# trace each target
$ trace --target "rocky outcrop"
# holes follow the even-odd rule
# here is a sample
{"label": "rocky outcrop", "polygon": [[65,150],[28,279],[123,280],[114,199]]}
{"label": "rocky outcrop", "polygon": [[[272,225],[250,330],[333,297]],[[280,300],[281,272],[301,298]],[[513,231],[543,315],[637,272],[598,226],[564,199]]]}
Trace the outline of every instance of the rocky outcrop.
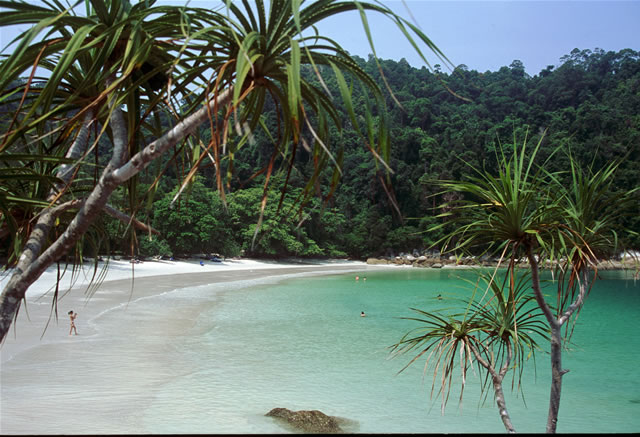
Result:
{"label": "rocky outcrop", "polygon": [[323,433],[330,434],[343,433],[337,418],[325,414],[317,410],[308,410],[294,411],[284,408],[274,408],[265,415],[284,421],[289,425],[299,431],[307,433]]}
{"label": "rocky outcrop", "polygon": [[382,264],[388,264],[388,260],[386,259],[372,258],[368,258],[366,262],[371,265]]}
{"label": "rocky outcrop", "polygon": [[[418,257],[402,254],[399,256],[376,258],[368,258],[366,262],[370,265],[394,265],[427,268],[464,267],[494,267],[498,265],[498,259],[485,256],[478,258],[470,256],[461,257],[449,256],[442,256],[438,254],[427,253]],[[640,259],[631,257],[625,257],[615,260],[608,260],[599,262],[597,266],[598,270],[631,270],[636,272],[640,271]],[[525,259],[516,260],[518,268],[523,269],[529,269],[529,262]],[[540,266],[543,269],[553,267],[554,263],[546,259]],[[500,264],[504,267],[508,260],[504,261]]]}
{"label": "rocky outcrop", "polygon": [[446,265],[451,265],[462,264],[462,262],[457,262],[457,260],[451,260],[448,258],[441,258],[440,256],[422,255],[416,257],[412,255],[402,255],[398,256],[383,258],[368,258],[366,262],[370,265],[394,265],[420,267],[425,267],[440,268]]}

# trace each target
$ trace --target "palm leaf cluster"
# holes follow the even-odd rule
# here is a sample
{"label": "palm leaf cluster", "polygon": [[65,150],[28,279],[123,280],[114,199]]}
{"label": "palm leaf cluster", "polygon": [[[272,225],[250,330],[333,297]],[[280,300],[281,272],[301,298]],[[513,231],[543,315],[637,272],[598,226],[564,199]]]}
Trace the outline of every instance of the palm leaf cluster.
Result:
{"label": "palm leaf cluster", "polygon": [[[521,374],[525,358],[539,347],[535,337],[551,340],[552,392],[547,427],[547,432],[555,432],[559,410],[562,376],[567,372],[562,368],[561,355],[563,341],[560,328],[566,327],[565,340],[571,331],[569,321],[580,311],[597,275],[598,263],[611,259],[620,249],[619,233],[614,224],[631,207],[633,191],[615,190],[612,177],[621,162],[613,162],[601,169],[582,168],[568,152],[570,167],[566,171],[551,173],[535,161],[545,135],[541,135],[530,153],[526,134],[521,146],[514,134],[512,148],[498,148],[497,169],[472,169],[473,175],[465,181],[435,181],[452,200],[446,204],[440,218],[456,225],[457,229],[439,240],[447,250],[474,255],[490,254],[498,257],[498,267],[486,283],[489,302],[469,300],[465,311],[445,318],[430,312],[420,311],[423,334],[412,337],[405,336],[395,347],[399,352],[408,352],[418,346],[420,351],[414,360],[430,351],[436,363],[436,372],[442,368],[441,391],[448,387],[444,381],[451,381],[454,356],[460,355],[463,382],[474,357],[486,371],[486,382],[491,376],[500,415],[508,432],[514,431],[502,394],[502,380],[509,368],[518,368]],[[541,269],[550,269],[556,291],[555,302],[548,302],[542,288]],[[503,281],[497,280],[500,265],[506,268]],[[558,147],[546,160],[563,151]],[[529,274],[519,276],[523,264]],[[434,226],[433,231],[441,228],[443,224]]]}
{"label": "palm leaf cluster", "polygon": [[[271,173],[280,168],[287,172],[287,182],[294,166],[297,149],[303,147],[313,155],[315,168],[304,195],[320,182],[322,170],[333,167],[329,197],[339,180],[342,154],[335,140],[328,137],[331,124],[340,128],[337,97],[346,109],[364,144],[384,167],[389,155],[389,142],[384,119],[384,99],[377,83],[359,67],[336,41],[318,33],[316,24],[334,15],[358,10],[366,33],[371,37],[366,12],[384,14],[402,29],[411,44],[422,56],[417,40],[441,58],[442,54],[417,26],[402,19],[381,3],[325,0],[320,1],[218,2],[213,9],[173,5],[159,6],[150,0],[134,3],[127,0],[80,0],[70,5],[56,0],[44,1],[42,6],[23,1],[0,1],[0,26],[32,26],[16,38],[10,53],[4,53],[0,67],[0,97],[6,105],[9,119],[1,136],[0,149],[3,165],[12,173],[13,193],[1,205],[6,212],[17,207],[13,199],[35,199],[15,182],[28,166],[39,179],[50,177],[52,172],[39,171],[28,160],[17,164],[5,157],[19,149],[32,157],[40,147],[49,156],[64,158],[83,127],[92,129],[82,151],[75,158],[77,170],[91,186],[99,172],[90,166],[105,167],[110,146],[115,140],[111,125],[114,108],[122,107],[126,123],[126,157],[134,156],[162,133],[167,123],[176,124],[200,110],[204,102],[217,102],[223,92],[231,92],[232,100],[212,106],[195,124],[208,121],[206,132],[191,126],[188,137],[174,145],[173,159],[188,164],[182,167],[183,187],[188,186],[197,170],[210,160],[216,170],[216,185],[223,194],[231,176],[236,152],[250,140],[255,129],[267,128],[262,117],[266,104],[275,104],[277,111],[276,129],[268,132],[274,143],[269,165],[253,174],[265,176],[265,201]],[[382,120],[376,123],[368,110],[365,125],[358,121],[351,93],[353,85],[365,88]],[[155,183],[149,193],[138,193],[135,174],[127,183],[128,213],[133,216],[154,193]],[[330,96],[321,74],[333,73],[340,86],[341,96]],[[20,214],[3,213],[3,229],[16,229],[16,223],[7,223]],[[166,161],[153,166],[156,182],[170,164]],[[300,73],[306,67],[315,72],[316,81],[305,80]],[[74,177],[64,193],[80,180]],[[30,221],[37,209],[25,215]]]}
{"label": "palm leaf cluster", "polygon": [[[618,236],[619,230],[613,225],[616,219],[629,213],[634,200],[631,194],[638,189],[628,191],[618,190],[613,186],[613,176],[620,162],[611,162],[601,169],[586,172],[572,160],[571,165],[571,183],[562,192],[562,212],[564,221],[559,225],[556,245],[561,247],[565,262],[556,269],[559,279],[556,305],[559,310],[555,317],[560,318],[562,309],[568,308],[576,299],[581,286],[586,289],[585,299],[593,284],[594,280],[586,276],[590,274],[596,278],[599,262],[614,258],[622,246]],[[631,234],[635,231],[624,229],[624,233]]]}
{"label": "palm leaf cluster", "polygon": [[446,211],[437,217],[454,223],[459,227],[455,234],[445,235],[441,241],[446,250],[467,252],[477,254],[487,253],[494,254],[508,253],[516,256],[522,254],[525,245],[533,243],[536,235],[544,232],[547,215],[556,208],[549,196],[549,189],[545,184],[542,167],[533,167],[533,158],[543,142],[541,137],[530,156],[527,152],[527,138],[520,149],[515,137],[512,150],[499,149],[501,156],[497,158],[501,166],[497,173],[489,170],[471,168],[471,176],[466,181],[434,181],[447,192],[464,194],[445,205]]}
{"label": "palm leaf cluster", "polygon": [[[144,2],[133,5],[117,0],[112,2],[78,2],[70,6],[57,1],[46,2],[41,6],[23,2],[1,2],[0,26],[23,25],[33,26],[16,38],[16,45],[0,64],[0,88],[3,92],[10,121],[2,133],[0,156],[8,173],[12,173],[7,186],[18,188],[24,181],[20,173],[30,171],[51,182],[46,189],[25,194],[12,201],[4,199],[1,227],[8,229],[23,229],[27,231],[13,233],[15,250],[10,250],[10,260],[20,254],[20,248],[29,234],[28,226],[38,214],[39,208],[22,209],[20,226],[13,218],[20,203],[27,199],[41,201],[40,207],[85,196],[97,182],[98,170],[106,165],[109,146],[115,139],[110,124],[113,108],[126,104],[126,121],[131,133],[126,146],[128,155],[136,153],[144,144],[143,130],[150,134],[154,132],[148,114],[140,113],[141,109],[160,117],[160,112],[149,111],[160,106],[162,94],[156,92],[166,75],[162,72],[179,60],[185,68],[187,63],[171,54],[184,34],[186,23],[194,19],[195,13],[167,7],[153,7],[153,2]],[[50,167],[41,168],[34,165],[39,151],[49,157]],[[131,190],[129,210],[135,212],[136,184],[132,183],[127,187]],[[73,166],[72,173],[60,180],[61,172],[65,164]],[[18,151],[26,158],[18,162],[8,160]],[[74,215],[62,214],[57,220],[66,223]]]}
{"label": "palm leaf cluster", "polygon": [[[437,244],[442,243],[446,250],[478,256],[483,254],[498,255],[501,263],[511,269],[523,260],[554,269],[556,277],[567,277],[558,283],[573,289],[582,271],[597,268],[598,263],[613,258],[621,247],[615,222],[628,211],[633,199],[631,195],[635,190],[624,192],[613,187],[613,176],[621,161],[610,162],[604,169],[583,168],[569,153],[570,168],[565,171],[551,173],[545,170],[545,163],[535,163],[536,156],[545,137],[541,135],[533,149],[528,151],[528,139],[526,134],[521,146],[515,137],[511,150],[499,149],[498,170],[471,168],[474,175],[463,181],[434,181],[446,191],[458,193],[439,217],[457,226],[456,231],[444,236]],[[567,307],[561,302],[573,300],[570,292],[564,299],[559,296],[558,312]],[[563,152],[559,147],[546,160],[553,159],[554,155]],[[441,224],[431,229],[442,228]]]}
{"label": "palm leaf cluster", "polygon": [[[381,168],[388,170],[389,140],[382,90],[337,42],[317,32],[317,24],[335,15],[355,10],[360,16],[365,34],[372,40],[366,14],[375,13],[388,17],[405,34],[410,46],[426,60],[420,46],[446,62],[446,58],[417,26],[403,19],[380,2],[327,0],[219,1],[210,9],[189,4],[159,5],[153,0],[80,0],[70,3],[54,0],[37,3],[0,0],[0,25],[26,28],[2,50],[0,61],[0,177],[4,178],[0,199],[0,234],[15,273],[0,297],[0,331],[3,337],[28,286],[52,263],[73,252],[81,262],[83,248],[91,246],[96,254],[104,250],[99,224],[106,213],[124,222],[133,248],[136,244],[135,228],[151,232],[146,211],[166,169],[175,167],[181,187],[176,197],[192,186],[196,173],[205,166],[213,166],[215,183],[224,200],[238,150],[250,143],[256,130],[263,129],[272,142],[269,162],[252,176],[263,178],[262,211],[269,195],[271,178],[277,171],[285,174],[285,188],[296,167],[296,153],[303,147],[311,157],[313,171],[298,204],[303,207],[313,191],[329,199],[341,176],[341,149],[329,132],[340,128],[339,106],[345,108],[363,143]],[[357,108],[351,96],[354,86],[364,88],[368,100],[365,108]],[[329,74],[339,84],[340,96],[332,96],[324,84]],[[266,107],[275,107],[275,119],[267,124],[263,116]],[[154,182],[140,193],[141,176]],[[301,73],[305,69],[316,74],[306,80]],[[355,113],[364,111],[364,123]],[[329,185],[324,193],[317,187]]]}
{"label": "palm leaf cluster", "polygon": [[548,330],[541,318],[542,314],[535,304],[534,297],[527,285],[529,275],[511,271],[500,273],[503,278],[496,278],[496,273],[478,272],[478,282],[470,282],[471,297],[461,299],[464,310],[460,312],[450,308],[437,311],[428,311],[412,308],[419,316],[403,318],[421,324],[402,337],[391,349],[394,355],[411,353],[415,356],[399,372],[404,370],[419,359],[425,357],[424,372],[431,366],[433,371],[432,392],[441,397],[441,410],[443,414],[450,397],[455,375],[460,372],[460,403],[463,397],[470,370],[485,368],[484,377],[481,381],[481,392],[487,394],[491,382],[500,384],[509,370],[517,371],[518,377],[513,379],[512,387],[517,382],[516,390],[522,391],[521,379],[525,361],[535,356],[535,351],[540,349],[539,341],[548,338]]}

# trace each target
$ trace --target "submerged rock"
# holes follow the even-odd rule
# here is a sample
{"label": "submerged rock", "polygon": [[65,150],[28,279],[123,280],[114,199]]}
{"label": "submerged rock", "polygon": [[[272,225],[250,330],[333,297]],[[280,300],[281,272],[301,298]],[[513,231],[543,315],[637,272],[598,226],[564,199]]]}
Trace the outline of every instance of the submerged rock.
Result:
{"label": "submerged rock", "polygon": [[265,415],[286,421],[290,425],[300,431],[311,433],[341,433],[343,432],[336,418],[327,415],[318,410],[308,410],[294,411],[284,408],[274,408]]}

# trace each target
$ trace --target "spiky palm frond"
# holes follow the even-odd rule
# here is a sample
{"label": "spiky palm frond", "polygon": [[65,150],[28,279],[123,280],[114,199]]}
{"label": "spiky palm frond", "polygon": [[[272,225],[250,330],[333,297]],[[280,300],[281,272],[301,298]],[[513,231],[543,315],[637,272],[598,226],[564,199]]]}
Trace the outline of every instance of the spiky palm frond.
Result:
{"label": "spiky palm frond", "polygon": [[[95,171],[105,165],[114,140],[110,125],[112,109],[124,103],[128,109],[125,113],[130,134],[127,147],[129,156],[137,152],[144,141],[142,134],[159,134],[146,119],[148,113],[164,105],[156,83],[159,77],[168,80],[164,72],[170,67],[183,68],[188,64],[171,54],[178,48],[193,14],[178,7],[155,7],[151,1],[132,5],[126,0],[80,2],[69,6],[55,1],[41,6],[21,1],[1,3],[6,12],[0,13],[0,26],[31,24],[31,28],[19,36],[17,47],[0,62],[0,91],[7,96],[6,103],[17,107],[7,129],[0,138],[0,160],[6,163],[8,171],[13,170],[15,178],[20,179],[19,169],[8,161],[17,149],[31,154],[39,147],[44,147],[51,158],[58,158],[57,164],[40,174],[44,177],[56,174],[64,163],[71,164],[74,173],[65,183],[52,186],[54,194],[46,190],[37,195],[33,191],[20,199],[39,200],[42,207],[72,199],[80,199],[97,183]],[[131,183],[129,210],[136,211],[137,184]],[[71,158],[66,158],[83,130],[90,130]],[[24,240],[30,234],[26,228],[15,237]],[[10,256],[15,258],[20,252],[19,245],[14,245],[16,250],[9,250]],[[30,222],[39,210],[33,209],[26,217]],[[15,208],[20,201],[14,199],[6,209]],[[30,76],[26,81],[18,80],[25,72]],[[58,222],[65,223],[66,214],[57,218]]]}
{"label": "spiky palm frond", "polygon": [[[437,216],[457,226],[455,232],[446,235],[434,244],[442,244],[447,250],[458,251],[482,251],[494,253],[506,253],[514,261],[524,245],[537,243],[540,234],[546,232],[546,217],[558,207],[549,197],[543,194],[550,189],[544,184],[547,176],[534,161],[544,138],[542,136],[529,154],[528,141],[526,135],[520,146],[514,137],[510,154],[501,147],[498,159],[498,168],[494,170],[482,170],[471,167],[472,175],[466,181],[435,181],[444,191],[462,194],[463,198],[452,201],[446,205],[447,211]],[[434,231],[445,225],[440,224],[429,230]]]}
{"label": "spiky palm frond", "polygon": [[[30,198],[48,206],[33,211],[30,219],[37,219],[41,234],[25,233],[23,239],[34,237],[27,256],[19,255],[19,247],[10,247],[11,255],[24,260],[0,296],[0,332],[4,337],[28,286],[52,263],[71,249],[101,214],[107,211],[107,199],[120,189],[132,222],[142,203],[136,178],[155,160],[152,177],[157,182],[168,161],[177,156],[186,164],[182,174],[188,186],[204,159],[212,159],[216,169],[216,182],[224,200],[223,172],[232,170],[235,151],[250,139],[252,129],[265,125],[262,116],[268,98],[276,105],[277,131],[273,135],[272,155],[266,167],[262,210],[266,202],[270,177],[281,162],[289,173],[295,162],[296,150],[302,145],[314,150],[314,179],[319,180],[323,168],[333,167],[332,190],[340,174],[341,152],[329,139],[331,122],[340,128],[336,102],[323,85],[320,70],[332,72],[340,83],[340,96],[352,119],[357,119],[350,92],[355,83],[363,87],[383,110],[382,92],[373,79],[334,41],[317,33],[315,25],[329,17],[348,11],[360,11],[365,32],[369,33],[366,12],[384,14],[402,30],[410,43],[422,56],[418,42],[437,56],[443,55],[419,29],[378,2],[324,0],[309,2],[290,0],[257,1],[223,2],[218,10],[180,6],[157,6],[153,0],[80,0],[69,5],[53,0],[37,6],[22,0],[0,1],[0,26],[27,25],[32,26],[16,38],[12,52],[3,56],[0,63],[0,101],[16,106],[0,138],[0,160],[25,146],[33,148],[46,142],[49,156],[73,158],[73,165],[66,169],[61,161],[41,177],[54,172],[58,178],[51,189]],[[381,122],[375,131],[370,113],[364,126],[357,126],[365,145],[382,167],[389,155],[388,129]],[[314,71],[318,82],[305,79],[301,72],[304,67]],[[9,212],[17,200],[5,195],[3,208]],[[68,230],[48,239],[51,230],[59,224]],[[209,121],[208,141],[202,141],[201,127]],[[16,191],[24,202],[33,193],[32,189]],[[17,227],[7,219],[7,226]]]}
{"label": "spiky palm frond", "polygon": [[[485,337],[485,346],[491,349],[495,355],[492,358],[495,368],[500,368],[499,363],[504,363],[509,352],[513,354],[511,367],[518,372],[518,377],[513,379],[520,388],[524,363],[532,357],[535,362],[535,352],[541,350],[539,341],[549,339],[548,328],[544,322],[540,308],[536,304],[535,299],[530,287],[531,274],[527,271],[521,272],[514,269],[506,269],[503,278],[496,278],[494,274],[480,273],[478,284],[482,284],[479,290],[485,290],[482,297],[469,301],[469,307],[475,321],[479,326]],[[510,345],[510,352],[506,349]]]}
{"label": "spiky palm frond", "polygon": [[479,327],[464,319],[461,314],[444,315],[425,311],[415,308],[410,309],[418,314],[418,317],[402,317],[406,320],[411,320],[419,323],[423,326],[413,329],[403,336],[400,341],[391,347],[392,354],[397,355],[415,352],[415,356],[398,372],[402,372],[422,357],[426,356],[423,373],[426,373],[430,363],[435,362],[433,366],[433,375],[431,396],[435,395],[441,397],[441,410],[443,414],[449,399],[454,374],[456,369],[460,369],[462,379],[460,397],[462,399],[468,371],[472,368],[474,359],[469,346],[477,340],[474,334],[479,332]]}
{"label": "spiky palm frond", "polygon": [[[269,2],[222,2],[216,10],[185,6],[157,6],[154,1],[132,2],[125,0],[80,0],[69,6],[56,2],[37,7],[21,0],[14,2],[1,1],[0,25],[28,24],[33,27],[16,38],[17,46],[0,65],[0,90],[26,73],[31,76],[11,98],[21,107],[7,132],[3,133],[0,149],[4,149],[38,126],[49,122],[50,134],[56,136],[56,147],[67,148],[84,114],[91,110],[97,128],[92,147],[96,147],[103,134],[111,141],[110,119],[114,106],[124,105],[128,129],[129,156],[133,156],[145,143],[147,136],[157,137],[159,123],[149,119],[163,109],[178,121],[189,116],[202,107],[202,103],[216,99],[224,89],[232,89],[233,100],[227,108],[220,107],[210,113],[210,141],[200,143],[194,130],[195,142],[188,138],[189,146],[180,150],[192,167],[185,169],[184,185],[188,185],[204,159],[212,159],[217,170],[216,183],[224,198],[224,179],[229,180],[231,173],[221,174],[225,167],[232,170],[235,153],[261,124],[261,116],[268,99],[276,103],[279,130],[274,136],[272,160],[263,171],[267,181],[279,157],[290,173],[299,144],[311,144],[315,155],[313,180],[317,180],[326,167],[334,167],[333,188],[341,172],[341,150],[329,139],[327,126],[332,123],[341,127],[335,99],[323,84],[323,75],[332,71],[340,84],[340,96],[353,121],[357,119],[348,82],[360,83],[373,99],[382,115],[384,100],[378,85],[337,42],[318,33],[316,25],[331,16],[351,11],[360,11],[365,32],[369,31],[365,12],[383,14],[403,30],[411,45],[425,58],[417,43],[423,44],[438,57],[443,58],[442,53],[420,30],[380,3],[327,0],[308,2],[281,0]],[[389,156],[389,141],[385,123],[360,125],[355,125],[367,147],[384,167]],[[132,183],[129,210],[136,211],[137,184]],[[300,72],[307,67],[312,70],[317,81],[306,80]]]}
{"label": "spiky palm frond", "polygon": [[[563,259],[554,270],[558,279],[557,290],[556,317],[560,320],[563,314],[577,298],[582,302],[588,295],[596,278],[599,263],[614,258],[623,248],[618,236],[617,221],[629,213],[634,200],[633,195],[639,188],[626,191],[616,190],[614,186],[614,175],[621,161],[610,162],[603,168],[595,170],[590,166],[585,169],[570,155],[570,183],[562,182],[558,176],[554,178],[557,188],[556,194],[563,220],[556,230],[556,239],[559,245],[564,248]],[[577,305],[575,309],[578,313],[582,305]]]}
{"label": "spiky palm frond", "polygon": [[[216,71],[216,83],[234,83],[232,112],[226,114],[223,123],[232,123],[233,128],[223,129],[225,135],[216,140],[216,147],[228,144],[228,134],[234,132],[247,134],[260,125],[260,116],[267,101],[275,102],[278,129],[272,137],[274,150],[272,158],[262,171],[267,180],[275,169],[274,159],[281,156],[283,164],[281,169],[290,174],[298,148],[302,146],[314,153],[314,168],[309,180],[317,180],[323,170],[327,167],[333,168],[332,186],[341,174],[341,150],[329,136],[328,126],[332,123],[341,129],[340,117],[337,111],[336,99],[341,98],[353,127],[360,135],[365,146],[376,158],[377,165],[387,168],[390,144],[386,122],[362,124],[358,122],[350,82],[361,85],[366,94],[370,94],[379,114],[384,117],[384,99],[378,84],[351,57],[336,41],[318,33],[317,26],[323,21],[335,15],[353,11],[360,12],[365,32],[369,32],[366,12],[384,15],[403,30],[412,46],[424,57],[417,43],[423,44],[438,57],[444,57],[438,48],[415,26],[403,19],[381,3],[326,0],[312,2],[283,0],[270,1],[268,12],[264,2],[225,2],[227,26],[216,25],[211,19],[211,27],[203,30],[199,37],[210,42],[215,51],[205,52],[198,58],[203,73],[206,68]],[[340,96],[332,96],[325,84],[328,74],[334,75],[340,91]],[[226,155],[229,169],[233,166],[234,151]],[[313,73],[309,79],[301,74],[305,69]],[[217,178],[218,189],[223,192],[223,180]],[[303,203],[310,192],[308,188],[304,193]],[[214,149],[214,156],[217,162],[220,156]],[[370,109],[360,107],[368,114]],[[265,183],[265,198],[268,191]]]}
{"label": "spiky palm frond", "polygon": [[[500,260],[508,259],[507,270],[513,276],[516,264],[525,258],[531,274],[530,284],[534,292],[533,296],[549,327],[552,374],[550,407],[547,422],[547,432],[555,432],[564,370],[561,365],[562,339],[561,329],[566,323],[565,342],[570,337],[569,320],[579,312],[594,282],[599,259],[613,256],[618,249],[617,219],[628,211],[634,191],[616,192],[613,188],[613,176],[620,162],[614,162],[601,169],[583,171],[573,157],[569,155],[570,168],[565,172],[548,172],[545,163],[537,165],[534,161],[542,139],[530,155],[525,154],[526,142],[518,149],[514,138],[513,154],[507,159],[503,149],[499,148],[498,167],[496,171],[473,169],[475,176],[466,181],[438,181],[446,194],[454,193],[466,196],[462,201],[451,204],[449,210],[439,217],[452,219],[459,227],[438,241],[458,250],[480,249],[486,251],[501,250]],[[535,345],[519,329],[517,338],[515,328],[523,325],[513,323],[513,332],[503,327],[511,326],[510,317],[519,313],[514,294],[509,305],[499,304],[496,309],[505,308],[510,312],[492,310],[488,313],[481,312],[482,306],[473,305],[476,314],[491,322],[489,326],[504,325],[492,338],[500,339],[499,332],[511,339],[525,339],[514,350],[516,359],[521,360],[525,350]],[[557,289],[555,308],[550,305],[541,289],[540,268],[548,263],[553,271]],[[532,331],[541,334],[542,324],[534,323]],[[515,282],[511,278],[509,287],[515,291]],[[551,156],[561,149],[556,147]],[[568,182],[562,179],[568,175]]]}
{"label": "spiky palm frond", "polygon": [[420,359],[425,358],[424,371],[433,366],[432,397],[437,388],[437,396],[441,396],[441,410],[443,414],[449,399],[454,375],[458,368],[460,373],[460,403],[463,397],[469,370],[474,368],[474,363],[482,375],[480,379],[481,399],[485,400],[492,386],[503,424],[510,433],[514,431],[503,394],[503,380],[508,371],[514,371],[511,389],[524,394],[522,384],[522,373],[525,361],[535,357],[535,352],[540,349],[538,343],[539,339],[548,339],[548,330],[542,318],[542,313],[536,305],[527,282],[529,278],[526,274],[515,277],[513,269],[507,269],[502,279],[494,273],[488,274],[481,272],[478,281],[472,283],[472,296],[468,299],[460,299],[467,306],[463,312],[444,314],[411,308],[420,317],[406,317],[422,325],[406,333],[391,349],[394,355],[413,353],[413,357],[401,372]]}

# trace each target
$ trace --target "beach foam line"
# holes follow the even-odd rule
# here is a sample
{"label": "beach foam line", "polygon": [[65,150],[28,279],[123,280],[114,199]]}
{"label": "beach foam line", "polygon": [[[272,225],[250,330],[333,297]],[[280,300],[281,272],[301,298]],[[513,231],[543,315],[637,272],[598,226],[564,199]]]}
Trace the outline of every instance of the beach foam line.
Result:
{"label": "beach foam line", "polygon": [[[250,259],[233,259],[219,262],[204,261],[204,265],[200,265],[200,260],[184,261],[175,261],[159,260],[145,261],[137,264],[121,260],[110,260],[106,262],[98,262],[97,272],[93,263],[86,263],[73,272],[70,265],[63,273],[58,289],[63,293],[75,288],[88,287],[94,276],[104,282],[135,278],[166,275],[256,269],[299,268],[317,266],[321,267],[330,266],[366,266],[366,263],[358,261],[335,260],[329,261],[273,262]],[[51,266],[28,289],[26,294],[27,300],[36,300],[52,293],[55,289],[57,274],[57,266]],[[0,290],[8,281],[12,273],[12,268],[0,274]]]}
{"label": "beach foam line", "polygon": [[[353,271],[362,273],[391,266],[371,266],[359,261],[296,261],[274,262],[245,259],[234,259],[218,263],[206,262],[201,267],[200,260],[186,261],[148,261],[132,265],[129,261],[109,260],[106,270],[102,270],[107,262],[99,262],[100,281],[88,287],[94,272],[94,264],[86,264],[72,275],[69,269],[60,281],[57,307],[52,306],[58,267],[50,267],[29,289],[26,295],[26,301],[4,342],[0,347],[0,363],[5,363],[21,353],[36,347],[54,343],[70,341],[67,311],[72,310],[80,314],[76,324],[81,335],[89,336],[96,332],[94,323],[102,316],[114,309],[122,309],[123,323],[127,323],[126,308],[128,303],[182,289],[217,284],[226,284],[221,288],[232,289],[249,287],[258,283],[274,282],[300,275],[327,275]],[[10,272],[4,272],[0,280],[0,288],[10,279]],[[213,287],[220,289],[221,285]]]}
{"label": "beach foam line", "polygon": [[[199,314],[216,304],[218,293],[232,293],[238,289],[275,283],[293,278],[320,275],[348,274],[363,275],[374,270],[387,270],[397,266],[372,266],[358,261],[289,261],[273,262],[242,259],[219,263],[194,261],[149,261],[131,266],[131,262],[111,260],[99,283],[88,293],[86,287],[93,274],[93,265],[87,264],[77,272],[73,282],[69,270],[62,280],[55,319],[50,290],[55,286],[57,267],[50,268],[28,291],[26,301],[0,349],[1,403],[11,408],[0,408],[0,433],[23,433],[38,434],[49,422],[61,421],[72,429],[83,427],[90,433],[110,425],[116,433],[140,428],[143,424],[140,418],[129,413],[147,405],[154,396],[153,388],[165,382],[172,363],[162,361],[186,332],[198,327]],[[46,404],[50,383],[57,398],[63,397],[74,406],[67,411],[53,410]],[[52,415],[37,423],[20,413],[34,410]],[[69,309],[79,314],[76,321],[78,336],[69,334]],[[127,417],[115,427],[113,419],[104,415],[113,411],[118,418]],[[60,387],[55,381],[74,380],[74,387]],[[4,285],[11,276],[5,272],[0,285]]]}

